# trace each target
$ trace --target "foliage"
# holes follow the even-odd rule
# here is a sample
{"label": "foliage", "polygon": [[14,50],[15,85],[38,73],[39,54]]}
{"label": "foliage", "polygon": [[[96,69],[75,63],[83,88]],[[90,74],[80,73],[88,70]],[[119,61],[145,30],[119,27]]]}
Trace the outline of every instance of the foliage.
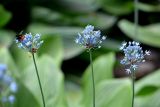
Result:
{"label": "foliage", "polygon": [[[55,2],[49,6],[45,6],[45,3],[38,6],[29,2],[31,6],[28,6],[30,9],[31,20],[24,30],[28,32],[37,33],[41,33],[44,43],[37,53],[36,58],[43,87],[47,106],[50,107],[91,107],[92,96],[91,88],[90,65],[86,65],[86,70],[82,71],[81,70],[82,77],[78,77],[78,79],[71,78],[70,80],[63,74],[62,69],[63,62],[72,60],[75,58],[79,58],[84,61],[88,62],[88,53],[84,51],[84,49],[77,46],[74,42],[77,33],[82,31],[82,28],[88,24],[92,24],[98,29],[102,29],[102,34],[106,35],[108,39],[104,43],[101,49],[93,51],[94,59],[93,65],[94,65],[96,88],[96,107],[121,107],[131,107],[131,81],[127,78],[114,78],[114,67],[117,67],[116,54],[119,50],[118,49],[122,40],[127,39],[131,39],[136,40],[151,47],[160,47],[160,30],[159,32],[160,24],[152,15],[158,16],[157,14],[160,10],[156,0],[152,3],[144,2],[138,2],[138,8],[142,14],[149,16],[143,24],[140,16],[140,24],[138,28],[138,35],[134,35],[135,28],[133,21],[129,17],[133,17],[134,5],[133,1],[129,0],[61,0],[61,2],[52,0],[50,1]],[[35,74],[31,55],[17,48],[14,40],[16,32],[8,27],[10,22],[14,15],[2,5],[0,5],[0,63],[7,64],[10,73],[18,83],[19,87],[18,93],[16,95],[16,101],[14,107],[35,107],[42,107],[41,99],[37,81]],[[160,105],[158,100],[160,95],[160,85],[159,81],[160,74],[160,70],[157,70],[136,82],[136,96],[135,103],[136,107],[159,107]],[[72,69],[74,64],[67,66]],[[73,72],[79,72],[78,68]],[[34,0],[38,4],[42,4],[39,2]],[[59,5],[54,7],[55,3]],[[80,69],[82,65],[78,65]]]}

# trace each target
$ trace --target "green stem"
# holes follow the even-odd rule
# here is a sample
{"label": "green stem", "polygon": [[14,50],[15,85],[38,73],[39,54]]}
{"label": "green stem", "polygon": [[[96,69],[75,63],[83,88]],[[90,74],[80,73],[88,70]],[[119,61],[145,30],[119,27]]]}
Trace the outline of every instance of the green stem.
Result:
{"label": "green stem", "polygon": [[41,83],[39,75],[38,70],[35,59],[34,53],[32,53],[34,64],[37,76],[38,80],[41,93],[42,97],[43,105],[43,107],[47,107],[45,105],[45,101],[43,92]]}
{"label": "green stem", "polygon": [[134,96],[135,92],[135,86],[134,88],[135,82],[135,72],[132,72],[131,76],[132,82],[132,107],[134,107],[134,100],[135,94]]}
{"label": "green stem", "polygon": [[90,61],[92,73],[92,84],[93,88],[92,86],[93,90],[93,107],[95,107],[95,85],[94,76],[93,65],[92,56],[92,52],[93,51],[89,50],[90,57]]}

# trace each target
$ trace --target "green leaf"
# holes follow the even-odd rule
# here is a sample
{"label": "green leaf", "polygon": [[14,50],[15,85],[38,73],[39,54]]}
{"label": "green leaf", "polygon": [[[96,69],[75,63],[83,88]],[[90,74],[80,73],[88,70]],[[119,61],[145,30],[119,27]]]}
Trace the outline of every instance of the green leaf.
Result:
{"label": "green leaf", "polygon": [[67,60],[72,58],[78,55],[84,51],[84,48],[83,48],[79,46],[75,43],[74,39],[64,38],[63,39],[64,52],[65,54],[63,56],[64,60]]}
{"label": "green leaf", "polygon": [[[116,106],[121,107],[131,107],[131,98],[132,94],[131,89],[131,83],[129,79],[116,79],[114,80],[107,80],[102,82],[97,86],[96,93],[96,107],[118,107]],[[85,96],[90,99],[90,106],[85,106],[87,107],[91,107],[92,103],[92,97],[90,96]]]}
{"label": "green leaf", "polygon": [[[33,20],[34,18],[36,22],[38,19],[38,22],[51,24],[56,25],[64,25],[62,26],[71,25],[76,25],[85,26],[89,24],[95,25],[96,26],[100,28],[101,29],[105,29],[109,28],[113,26],[117,19],[115,16],[111,16],[106,14],[100,13],[84,14],[79,15],[79,14],[76,16],[72,16],[66,15],[66,14],[51,10],[51,9],[41,7],[37,7],[33,9],[32,14]],[[46,17],[47,16],[49,17]]]}
{"label": "green leaf", "polygon": [[9,47],[12,43],[14,41],[13,37],[14,33],[12,31],[4,30],[0,30],[0,35],[1,33],[0,38],[0,46],[2,46]]}
{"label": "green leaf", "polygon": [[77,35],[77,31],[78,32],[82,31],[82,28],[80,27],[72,27],[66,26],[62,27],[56,26],[51,26],[43,24],[33,23],[35,24],[31,24],[28,28],[28,31],[30,31],[34,33],[40,33],[44,35],[60,35],[64,37],[73,38],[73,35]]}
{"label": "green leaf", "polygon": [[1,4],[0,7],[0,28],[4,26],[8,23],[11,18],[11,13],[5,10],[3,6]]}
{"label": "green leaf", "polygon": [[138,5],[139,10],[141,10],[145,12],[159,12],[160,10],[160,5],[159,4],[154,6],[154,5],[147,4],[139,2]]}
{"label": "green leaf", "polygon": [[158,90],[156,91],[150,95],[148,96],[143,97],[139,97],[136,99],[137,107],[159,107],[160,105],[159,98],[160,94],[160,90]]}
{"label": "green leaf", "polygon": [[[79,55],[82,51],[83,53],[83,49],[77,46],[74,42],[74,40],[77,34],[77,32],[81,32],[82,30],[82,28],[78,27],[54,27],[41,24],[33,24],[31,25],[30,25],[28,29],[30,29],[28,30],[35,33],[39,33],[43,35],[41,36],[46,35],[51,35],[49,36],[53,35],[52,36],[58,35],[62,36],[63,42],[63,53],[64,51],[63,57],[65,60],[68,59],[72,58],[77,55]],[[57,45],[58,44],[54,45],[57,46]],[[55,44],[54,42],[53,44]],[[50,46],[52,46],[51,44]],[[52,50],[51,48],[50,50]],[[54,50],[53,51],[54,53]]]}
{"label": "green leaf", "polygon": [[97,0],[100,4],[104,10],[110,13],[117,15],[121,15],[128,14],[132,12],[134,8],[133,7],[133,1],[129,0]]}
{"label": "green leaf", "polygon": [[148,26],[142,27],[140,26],[136,29],[138,29],[138,35],[135,35],[135,28],[134,24],[126,20],[121,20],[118,24],[119,28],[128,36],[133,39],[139,41],[143,43],[151,46],[160,47],[160,29],[159,31],[160,27],[160,24],[153,24]]}
{"label": "green leaf", "polygon": [[18,84],[18,90],[16,94],[16,99],[15,106],[13,107],[26,107],[26,105],[29,107],[40,107],[40,105],[33,95],[23,84],[19,83]]}
{"label": "green leaf", "polygon": [[[43,55],[38,61],[36,58],[38,70],[43,90],[45,98],[46,104],[47,107],[53,107],[51,106],[60,107],[66,107],[66,103],[64,97],[64,79],[62,73],[57,67],[53,61],[51,57]],[[33,63],[31,63],[31,65],[24,71],[22,77],[21,75],[21,80],[22,80],[24,84],[28,89],[34,96],[41,106],[39,107],[42,107],[42,100],[38,83],[38,81],[35,69]]]}
{"label": "green leaf", "polygon": [[80,101],[81,101],[82,95],[82,91],[80,85],[72,81],[67,80],[65,83],[66,94],[68,105],[68,107],[82,107],[82,105]]}
{"label": "green leaf", "polygon": [[65,9],[66,8],[69,12],[82,13],[87,13],[95,11],[99,8],[99,4],[95,1],[97,0],[62,0],[62,2],[66,5],[63,5]]}
{"label": "green leaf", "polygon": [[51,24],[52,23],[57,23],[59,21],[63,21],[63,18],[66,17],[62,14],[58,12],[52,10],[48,8],[40,7],[34,7],[32,10],[32,16],[33,20],[37,21],[46,22]]}
{"label": "green leaf", "polygon": [[158,70],[153,73],[145,77],[138,81],[137,82],[135,88],[136,86],[136,91],[137,95],[141,96],[148,95],[155,92],[156,90],[160,88],[160,82],[159,84],[160,78],[159,79],[160,75],[160,70]]}
{"label": "green leaf", "polygon": [[18,47],[16,43],[13,43],[15,44],[11,46],[10,50],[16,65],[20,72],[19,71],[20,75],[26,67],[33,61],[30,53],[25,50],[23,50],[19,48]]}
{"label": "green leaf", "polygon": [[12,57],[7,48],[3,47],[0,47],[0,63],[6,64],[8,69],[11,74],[12,75],[16,77],[19,77],[19,73],[18,72],[14,61]]}
{"label": "green leaf", "polygon": [[73,21],[74,23],[82,26],[87,26],[85,25],[91,24],[95,26],[96,27],[98,27],[98,29],[107,29],[113,26],[117,19],[115,16],[111,16],[106,14],[100,13],[92,13],[94,14],[90,14],[78,16],[73,19]]}
{"label": "green leaf", "polygon": [[119,41],[108,38],[104,41],[103,40],[102,46],[102,50],[104,47],[104,49],[112,51],[119,51],[119,47],[121,46],[121,42]]}
{"label": "green leaf", "polygon": [[[97,86],[100,82],[105,80],[108,79],[112,79],[113,75],[113,68],[115,60],[114,54],[112,53],[108,53],[110,54],[103,55],[97,58],[93,63],[94,75],[95,80],[95,84],[96,88]],[[85,96],[83,97],[90,96],[92,93],[92,89],[91,91],[92,87],[91,70],[91,66],[89,66],[85,71],[84,75],[83,76],[83,80],[82,78],[83,82],[84,94]],[[89,97],[88,99],[83,98],[85,99],[83,99],[85,104],[87,105],[91,103],[88,102],[90,101]],[[89,58],[89,54],[88,52],[88,56]]]}
{"label": "green leaf", "polygon": [[38,52],[40,56],[44,54],[46,54],[52,57],[52,61],[53,59],[57,66],[60,66],[62,61],[63,55],[63,50],[61,37],[53,35],[42,35],[42,39],[44,42],[41,47],[40,47],[38,51],[40,52]]}

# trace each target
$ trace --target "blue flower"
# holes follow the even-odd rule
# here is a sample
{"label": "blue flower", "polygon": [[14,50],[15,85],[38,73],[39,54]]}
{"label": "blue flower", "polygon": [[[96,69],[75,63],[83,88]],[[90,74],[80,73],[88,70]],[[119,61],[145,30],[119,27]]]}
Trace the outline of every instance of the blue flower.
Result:
{"label": "blue flower", "polygon": [[134,42],[130,42],[126,43],[128,42],[123,42],[120,48],[120,51],[121,49],[124,53],[124,58],[119,62],[122,64],[128,67],[127,69],[126,67],[126,72],[129,73],[133,72],[131,71],[136,71],[136,68],[137,70],[139,64],[143,62],[145,62],[145,57],[146,55],[150,55],[150,51],[145,51],[145,53],[142,49],[142,47],[140,47],[140,43],[138,42],[132,41]]}
{"label": "blue flower", "polygon": [[94,31],[94,26],[90,25],[87,25],[84,30],[80,33],[78,33],[78,35],[76,39],[75,40],[76,43],[80,45],[85,47],[87,49],[94,49],[102,47],[99,45],[103,42],[102,41],[106,39],[106,37],[105,36],[101,36],[101,32],[98,30],[99,31]]}
{"label": "blue flower", "polygon": [[10,95],[8,98],[8,100],[12,105],[15,101],[15,96],[13,95]]}
{"label": "blue flower", "polygon": [[37,34],[34,36],[33,37],[31,33],[23,35],[20,35],[24,37],[21,38],[21,40],[16,39],[16,43],[17,43],[19,48],[26,50],[29,52],[34,53],[38,52],[37,51],[43,43],[43,41],[40,41],[40,36],[41,38],[40,34]]}
{"label": "blue flower", "polygon": [[6,71],[7,67],[5,64],[0,64],[0,81],[2,79]]}
{"label": "blue flower", "polygon": [[0,93],[6,93],[1,95],[3,96],[0,97],[0,101],[4,102],[2,103],[7,103],[8,102],[12,104],[14,103],[15,99],[15,98],[13,94],[17,92],[18,89],[17,84],[11,76],[10,76],[6,73],[7,67],[6,65],[2,64],[0,64]]}

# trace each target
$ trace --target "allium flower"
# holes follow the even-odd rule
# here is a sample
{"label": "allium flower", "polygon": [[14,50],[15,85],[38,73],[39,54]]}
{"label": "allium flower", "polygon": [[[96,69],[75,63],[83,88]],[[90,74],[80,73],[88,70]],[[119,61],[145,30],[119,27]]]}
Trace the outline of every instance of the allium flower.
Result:
{"label": "allium flower", "polygon": [[75,40],[76,43],[82,46],[83,46],[88,49],[94,49],[102,47],[99,45],[103,42],[102,41],[106,39],[106,37],[105,36],[101,36],[101,32],[98,30],[99,31],[94,31],[94,26],[90,25],[87,25],[84,30],[80,33],[78,33],[78,36]]}
{"label": "allium flower", "polygon": [[121,48],[120,46],[120,50],[121,50],[123,51],[125,55],[123,59],[122,59],[120,63],[126,66],[127,67],[126,70],[127,73],[131,73],[131,72],[136,70],[137,69],[139,64],[143,62],[145,62],[145,57],[146,55],[150,55],[150,51],[145,51],[145,53],[142,49],[142,47],[140,47],[140,43],[138,42],[132,41],[134,42],[130,42],[126,43],[128,42],[123,42]]}
{"label": "allium flower", "polygon": [[2,96],[0,97],[0,101],[4,102],[2,103],[7,103],[8,102],[12,104],[13,104],[15,100],[14,93],[16,93],[18,89],[18,87],[16,83],[11,76],[10,76],[6,73],[7,67],[6,65],[2,64],[0,64],[0,92]]}
{"label": "allium flower", "polygon": [[39,47],[42,45],[43,41],[40,41],[40,34],[37,34],[34,36],[33,37],[31,33],[23,35],[19,35],[16,39],[16,43],[17,43],[19,48],[26,50],[32,53],[36,53]]}

